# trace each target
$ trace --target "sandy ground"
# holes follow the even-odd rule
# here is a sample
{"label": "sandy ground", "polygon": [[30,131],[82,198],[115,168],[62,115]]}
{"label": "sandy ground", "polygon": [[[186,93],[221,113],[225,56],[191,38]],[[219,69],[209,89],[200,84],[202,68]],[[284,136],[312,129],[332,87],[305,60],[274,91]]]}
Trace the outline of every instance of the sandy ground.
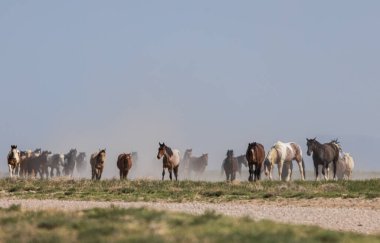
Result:
{"label": "sandy ground", "polygon": [[112,202],[78,201],[43,200],[25,199],[10,199],[2,198],[0,201],[0,207],[8,207],[13,204],[20,204],[23,210],[63,210],[67,211],[87,209],[96,207],[105,208],[112,205],[125,208],[134,207],[144,207],[161,210],[165,210],[195,214],[201,214],[207,210],[212,210],[225,215],[237,217],[247,216],[257,220],[266,219],[284,223],[314,225],[333,230],[358,232],[368,234],[380,234],[380,199],[371,200],[357,199],[319,199],[303,200],[281,199],[277,201],[268,201],[258,200],[242,202],[216,203],[193,202],[179,203],[155,202]]}

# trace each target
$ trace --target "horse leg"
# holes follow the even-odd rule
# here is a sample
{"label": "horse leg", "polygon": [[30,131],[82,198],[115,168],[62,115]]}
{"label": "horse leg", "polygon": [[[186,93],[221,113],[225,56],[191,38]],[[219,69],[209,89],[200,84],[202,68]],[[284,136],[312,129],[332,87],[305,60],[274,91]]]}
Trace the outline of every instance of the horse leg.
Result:
{"label": "horse leg", "polygon": [[314,166],[315,170],[316,181],[318,181],[318,178],[319,174],[318,176],[319,171],[318,173],[319,167],[319,166],[317,162],[314,162]]}
{"label": "horse leg", "polygon": [[291,167],[292,165],[292,161],[291,161],[286,164],[287,168],[287,176],[286,181],[291,181],[292,177],[292,171]]}
{"label": "horse leg", "polygon": [[302,161],[301,160],[297,160],[297,162],[298,164],[301,177],[301,180],[304,181],[305,180],[303,172],[304,169],[302,165]]}
{"label": "horse leg", "polygon": [[329,180],[328,179],[326,175],[326,169],[328,166],[328,165],[325,161],[322,169],[322,174],[324,177],[325,181]]}
{"label": "horse leg", "polygon": [[178,180],[178,167],[180,166],[176,166],[174,169],[174,173],[176,181]]}
{"label": "horse leg", "polygon": [[281,182],[282,178],[282,174],[283,166],[284,162],[282,161],[281,160],[278,164],[278,169],[279,179]]}
{"label": "horse leg", "polygon": [[18,163],[18,165],[16,167],[16,171],[17,177],[20,177],[20,163]]}
{"label": "horse leg", "polygon": [[13,175],[12,174],[12,165],[8,164],[9,170],[9,175],[11,179]]}
{"label": "horse leg", "polygon": [[251,181],[253,180],[253,175],[254,171],[253,168],[253,164],[249,164],[249,176],[248,180]]}
{"label": "horse leg", "polygon": [[255,181],[262,179],[261,178],[261,165],[259,164],[257,164],[255,170]]}
{"label": "horse leg", "polygon": [[172,182],[172,169],[170,169],[169,172],[169,177]]}
{"label": "horse leg", "polygon": [[163,168],[162,175],[162,182],[164,180],[165,172],[165,168]]}
{"label": "horse leg", "polygon": [[101,179],[102,171],[104,169],[98,169],[98,173],[97,180],[100,180]]}
{"label": "horse leg", "polygon": [[120,180],[124,179],[123,178],[123,171],[121,169],[119,172]]}
{"label": "horse leg", "polygon": [[334,172],[333,180],[337,179],[336,178],[337,163],[337,160],[334,160],[333,163],[333,174]]}
{"label": "horse leg", "polygon": [[269,180],[272,181],[273,177],[272,178],[272,173],[273,167],[271,163],[268,167]]}
{"label": "horse leg", "polygon": [[261,178],[260,179],[261,175],[261,165],[258,164],[256,167],[256,180],[260,180]]}

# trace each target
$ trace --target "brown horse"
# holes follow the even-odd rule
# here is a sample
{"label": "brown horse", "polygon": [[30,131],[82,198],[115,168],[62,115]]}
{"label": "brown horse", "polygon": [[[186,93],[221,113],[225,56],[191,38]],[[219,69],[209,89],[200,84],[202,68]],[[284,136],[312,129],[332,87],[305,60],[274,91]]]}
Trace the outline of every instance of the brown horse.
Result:
{"label": "brown horse", "polygon": [[123,153],[118,156],[117,162],[117,166],[120,172],[120,179],[127,179],[128,172],[129,172],[132,166],[132,155],[130,152],[129,154]]}
{"label": "brown horse", "polygon": [[104,149],[98,152],[91,155],[90,161],[92,172],[92,180],[97,179],[95,180],[100,180],[104,167],[104,165],[106,157],[106,150]]}
{"label": "brown horse", "polygon": [[226,180],[228,181],[232,181],[236,179],[236,173],[238,170],[238,162],[236,158],[234,156],[233,150],[228,150],[227,153],[226,158],[223,162],[222,167],[223,168],[226,175]]}
{"label": "brown horse", "polygon": [[184,156],[183,161],[185,164],[185,170],[188,177],[190,177],[192,171],[199,175],[203,173],[208,164],[208,154],[203,154],[199,157],[196,157],[192,156],[192,149],[187,149],[185,152]]}
{"label": "brown horse", "polygon": [[48,151],[41,151],[43,152],[37,151],[37,150],[32,153],[32,155],[24,160],[25,165],[27,172],[30,177],[36,177],[38,173],[43,180],[45,174],[48,178],[48,166],[47,168],[48,162],[48,155],[52,153]]}
{"label": "brown horse", "polygon": [[30,157],[32,157],[32,151],[30,150],[26,150],[28,151],[21,151],[20,154],[20,176],[25,178],[26,176],[27,178],[28,170],[28,164],[27,164]]}
{"label": "brown horse", "polygon": [[159,143],[158,153],[157,155],[157,159],[159,159],[163,158],[163,163],[162,180],[164,180],[165,173],[165,169],[166,167],[169,172],[169,176],[170,180],[172,180],[172,176],[173,170],[176,180],[178,180],[178,170],[180,162],[180,153],[179,151],[175,149],[173,150],[169,147],[164,144],[166,143]]}
{"label": "brown horse", "polygon": [[[253,182],[253,178],[254,176],[254,181],[259,180],[260,180],[261,174],[261,170],[263,163],[265,159],[265,152],[264,147],[263,145],[259,143],[253,142],[254,143],[249,143],[246,154],[246,158],[248,162],[249,170],[249,176],[248,180]],[[253,166],[255,166],[255,170],[254,171]]]}

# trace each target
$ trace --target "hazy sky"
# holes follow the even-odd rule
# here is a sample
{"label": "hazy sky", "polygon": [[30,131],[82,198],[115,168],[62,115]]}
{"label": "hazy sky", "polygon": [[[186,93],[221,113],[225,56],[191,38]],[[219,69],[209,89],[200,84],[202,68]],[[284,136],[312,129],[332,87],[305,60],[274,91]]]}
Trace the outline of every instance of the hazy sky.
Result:
{"label": "hazy sky", "polygon": [[[369,1],[152,1],[30,1],[2,0],[0,4],[0,80],[1,84],[0,107],[0,153],[4,160],[0,167],[2,171],[6,171],[5,158],[11,144],[17,144],[23,149],[40,147],[58,152],[67,152],[72,146],[91,153],[105,146],[109,152],[108,162],[113,168],[118,152],[136,150],[143,153],[144,163],[160,163],[152,159],[156,156],[159,140],[182,150],[192,147],[195,155],[209,152],[210,168],[218,168],[228,148],[233,148],[237,154],[244,153],[248,142],[255,140],[263,143],[267,149],[277,140],[295,141],[301,144],[306,157],[305,138],[319,136],[323,142],[338,137],[344,148],[355,156],[358,170],[380,169],[377,152],[380,145],[380,31],[380,1]],[[306,166],[311,169],[311,158],[307,157]]]}

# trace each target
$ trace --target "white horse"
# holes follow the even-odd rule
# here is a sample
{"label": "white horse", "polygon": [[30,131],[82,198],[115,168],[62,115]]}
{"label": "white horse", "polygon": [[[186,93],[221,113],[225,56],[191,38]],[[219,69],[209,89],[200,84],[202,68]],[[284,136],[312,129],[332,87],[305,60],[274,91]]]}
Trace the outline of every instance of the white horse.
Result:
{"label": "white horse", "polygon": [[274,163],[278,165],[278,169],[279,179],[282,180],[283,167],[284,163],[286,166],[288,171],[287,176],[285,179],[287,181],[291,180],[292,174],[292,160],[296,160],[298,164],[301,177],[301,180],[305,180],[305,169],[304,160],[303,160],[301,147],[297,144],[292,142],[288,143],[284,143],[278,140],[272,147],[268,153],[264,163],[265,176],[269,176],[270,181],[272,178],[272,171],[274,167]]}
{"label": "white horse", "polygon": [[343,153],[343,156],[339,158],[337,165],[337,178],[341,180],[343,179],[347,179],[348,180],[351,178],[352,172],[354,168],[354,161],[352,157],[349,153]]}
{"label": "white horse", "polygon": [[167,146],[166,146],[164,142],[163,144],[159,143],[158,153],[157,155],[157,159],[159,159],[163,158],[163,163],[162,180],[164,180],[165,170],[165,168],[167,168],[169,173],[169,177],[171,181],[172,179],[172,173],[174,170],[174,174],[177,181],[178,179],[178,171],[180,160],[180,154],[179,150],[175,149],[172,150],[171,148]]}
{"label": "white horse", "polygon": [[20,152],[17,148],[17,145],[11,145],[11,149],[7,157],[8,164],[9,170],[9,175],[11,179],[16,173],[17,171],[17,176],[19,176],[20,170]]}

